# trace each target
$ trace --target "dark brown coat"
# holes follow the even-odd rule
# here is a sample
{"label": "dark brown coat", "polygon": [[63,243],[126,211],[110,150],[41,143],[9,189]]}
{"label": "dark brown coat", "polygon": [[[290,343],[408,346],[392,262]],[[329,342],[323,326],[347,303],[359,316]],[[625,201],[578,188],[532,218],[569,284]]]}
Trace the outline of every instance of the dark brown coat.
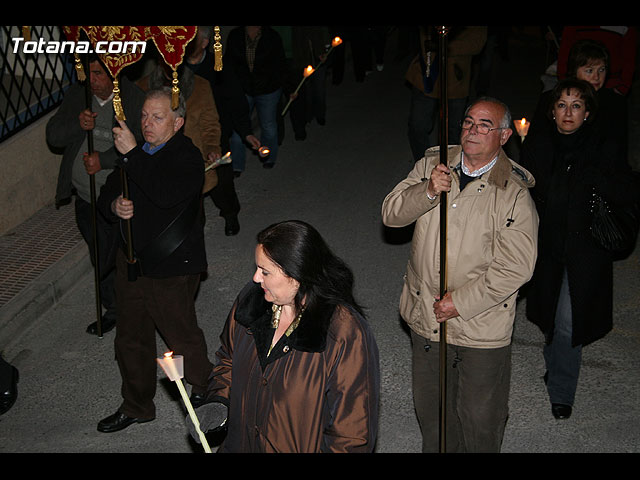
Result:
{"label": "dark brown coat", "polygon": [[208,399],[225,403],[229,408],[228,433],[220,452],[276,452],[299,453],[324,452],[373,452],[378,426],[379,376],[378,351],[373,335],[365,319],[346,306],[324,306],[304,313],[299,326],[289,337],[283,336],[266,357],[274,331],[270,328],[271,304],[265,301],[259,285],[250,283],[241,292],[229,316],[221,337],[221,346],[216,355],[218,359],[209,389]]}

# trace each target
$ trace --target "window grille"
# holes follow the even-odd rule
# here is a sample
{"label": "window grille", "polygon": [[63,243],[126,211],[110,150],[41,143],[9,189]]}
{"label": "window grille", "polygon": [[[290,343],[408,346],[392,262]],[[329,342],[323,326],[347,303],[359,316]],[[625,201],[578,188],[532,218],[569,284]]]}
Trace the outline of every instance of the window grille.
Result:
{"label": "window grille", "polygon": [[[28,26],[29,36],[24,37],[22,26],[0,26],[0,119],[1,123],[0,143],[37,120],[57,107],[62,101],[64,93],[74,80],[73,55],[68,52],[47,53],[43,47],[37,48],[37,43],[67,40],[60,26]],[[23,41],[15,40],[22,37]]]}

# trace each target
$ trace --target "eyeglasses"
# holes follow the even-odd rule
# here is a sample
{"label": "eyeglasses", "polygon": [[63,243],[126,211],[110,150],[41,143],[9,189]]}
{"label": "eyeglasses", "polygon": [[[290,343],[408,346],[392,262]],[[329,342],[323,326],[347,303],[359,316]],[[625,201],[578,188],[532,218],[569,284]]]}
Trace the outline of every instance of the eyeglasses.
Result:
{"label": "eyeglasses", "polygon": [[460,123],[461,128],[465,130],[471,130],[475,126],[478,134],[486,135],[492,131],[497,130],[503,129],[506,127],[491,127],[485,123],[481,123],[477,124],[467,118]]}

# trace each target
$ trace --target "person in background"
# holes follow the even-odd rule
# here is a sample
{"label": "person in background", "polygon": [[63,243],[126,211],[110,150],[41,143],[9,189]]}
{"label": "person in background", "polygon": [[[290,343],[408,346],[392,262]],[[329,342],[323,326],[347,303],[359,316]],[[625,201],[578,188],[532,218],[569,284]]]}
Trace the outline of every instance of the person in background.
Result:
{"label": "person in background", "polygon": [[9,411],[16,401],[18,396],[18,390],[17,385],[19,381],[19,372],[17,368],[9,363],[0,355],[0,415],[4,414]]}
{"label": "person in background", "polygon": [[[410,109],[408,120],[408,138],[414,161],[424,157],[425,150],[437,144],[440,83],[438,52],[439,44],[438,33],[433,26],[420,28],[420,50],[408,67],[405,77],[411,91]],[[461,27],[453,27],[448,34],[447,83],[448,109],[448,144],[459,144],[459,125],[468,102],[471,80],[471,69],[473,57],[481,52],[485,44],[487,35],[487,27],[481,26]]]}
{"label": "person in background", "polygon": [[[576,42],[569,52],[566,69],[567,79],[578,79],[588,82],[594,90],[598,107],[598,115],[593,115],[590,121],[593,125],[592,129],[610,140],[609,145],[618,149],[621,156],[626,158],[628,153],[628,111],[626,98],[606,86],[610,62],[609,50],[600,42],[589,39],[584,39]],[[554,129],[555,125],[548,113],[552,105],[550,90],[542,94],[535,112],[527,137],[534,138],[540,128],[545,135],[549,128]]]}
{"label": "person in background", "polygon": [[[278,107],[280,103],[286,72],[286,62],[282,39],[276,31],[267,26],[239,26],[230,31],[226,41],[226,48],[223,60],[225,68],[232,69],[242,88],[249,104],[250,113],[256,108],[261,130],[261,145],[269,149],[270,154],[261,160],[264,168],[270,169],[276,164],[278,149]],[[238,132],[234,131],[230,139],[234,173],[238,176],[244,171],[246,163],[246,150],[244,141]]]}
{"label": "person in background", "polygon": [[[65,94],[63,102],[46,126],[46,140],[52,147],[64,149],[58,178],[55,203],[57,208],[70,202],[74,194],[76,223],[88,247],[95,267],[94,239],[90,187],[90,175],[94,176],[97,196],[107,177],[113,169],[119,154],[115,148],[111,130],[114,125],[113,82],[96,54],[89,58],[89,79],[91,91],[91,107],[87,109],[85,84],[73,84]],[[116,326],[116,300],[114,292],[114,256],[117,233],[98,211],[96,215],[96,233],[99,257],[100,287],[100,298],[104,311],[101,320],[101,333],[107,333]],[[144,99],[144,93],[124,76],[119,85],[124,113],[131,123],[135,137],[141,140],[140,123],[140,113]],[[87,327],[87,332],[94,335],[99,334],[97,320]],[[92,132],[94,151],[89,155],[87,132]]]}
{"label": "person in background", "polygon": [[[214,57],[211,51],[212,26],[199,26],[197,37],[188,46],[184,64],[196,74],[208,80],[212,89],[221,127],[220,146],[223,155],[231,151],[230,140],[232,134],[235,130],[256,152],[260,146],[260,140],[253,134],[250,116],[249,105],[242,89],[232,69],[226,68],[216,72]],[[216,166],[218,182],[208,194],[218,209],[225,222],[224,231],[227,236],[237,235],[240,229],[240,225],[238,216],[241,208],[235,187],[232,163]]]}

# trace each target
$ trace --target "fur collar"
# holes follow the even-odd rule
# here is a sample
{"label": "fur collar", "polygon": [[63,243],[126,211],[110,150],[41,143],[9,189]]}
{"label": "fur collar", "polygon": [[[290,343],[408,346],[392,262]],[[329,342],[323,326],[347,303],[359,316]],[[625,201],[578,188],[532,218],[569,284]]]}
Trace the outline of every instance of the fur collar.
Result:
{"label": "fur collar", "polygon": [[267,359],[266,354],[270,346],[274,331],[271,326],[272,304],[264,299],[264,293],[259,284],[250,281],[242,290],[238,297],[235,318],[237,322],[247,328],[254,337],[259,359],[263,366],[287,353],[291,349],[307,352],[323,352],[326,346],[327,334],[331,319],[335,309],[335,305],[325,305],[307,308],[304,313],[298,326],[289,337],[283,336]]}

